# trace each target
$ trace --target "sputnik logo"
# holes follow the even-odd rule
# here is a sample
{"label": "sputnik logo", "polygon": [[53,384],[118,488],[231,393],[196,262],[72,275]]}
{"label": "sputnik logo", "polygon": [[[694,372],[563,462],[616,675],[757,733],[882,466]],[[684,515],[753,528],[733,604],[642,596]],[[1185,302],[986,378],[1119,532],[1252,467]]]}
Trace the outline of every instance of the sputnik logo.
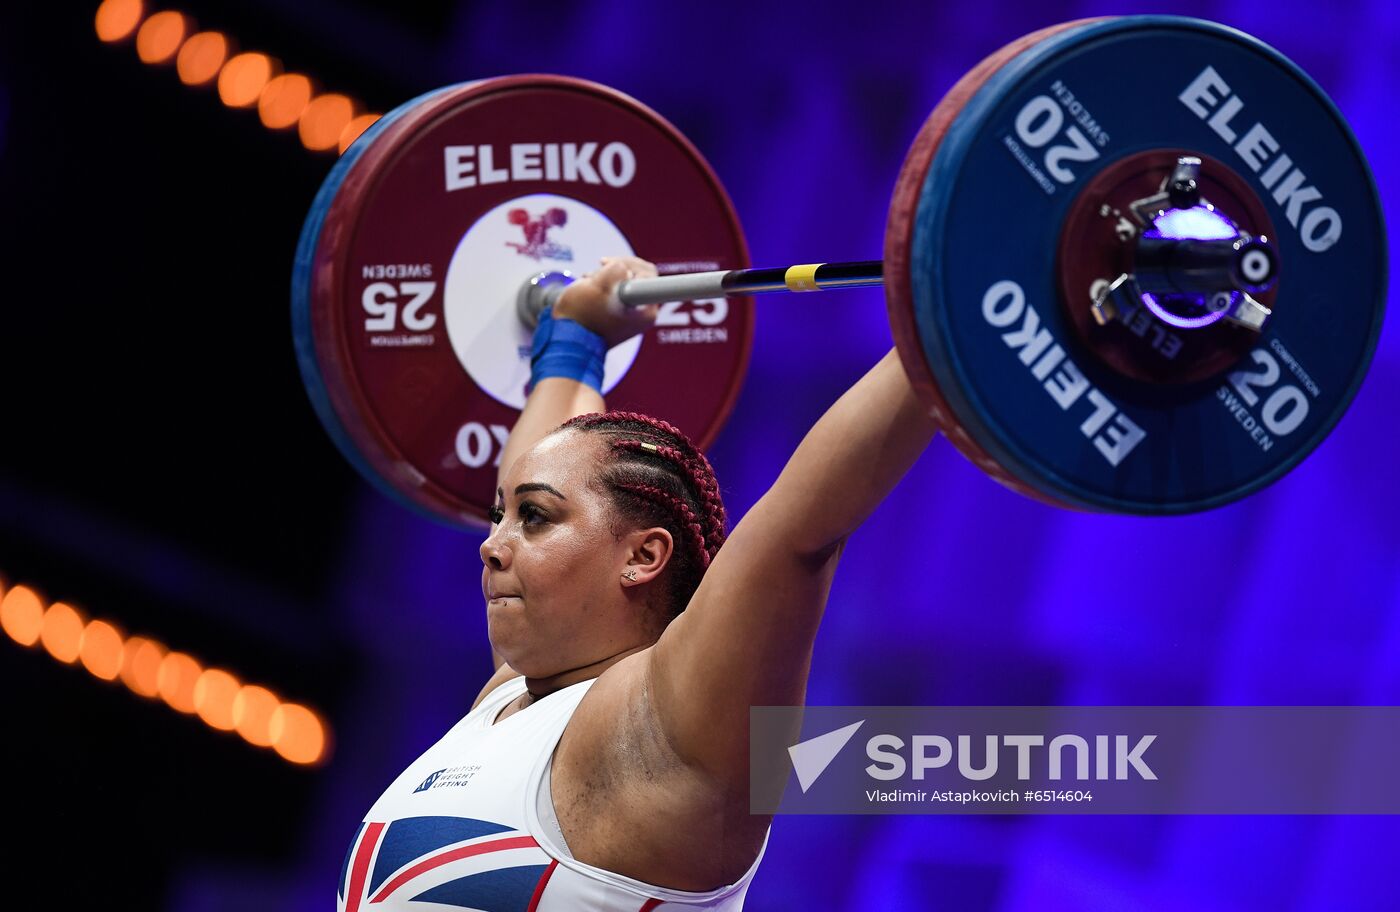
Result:
{"label": "sputnik logo", "polygon": [[544,259],[572,262],[573,257],[571,248],[550,240],[547,235],[551,228],[563,226],[567,221],[567,213],[563,208],[553,207],[537,217],[533,217],[523,208],[514,208],[508,211],[509,222],[522,228],[525,238],[525,243],[505,242],[521,255],[529,257],[537,261]]}
{"label": "sputnik logo", "polygon": [[810,787],[825,770],[865,721],[864,720],[790,746],[788,751],[802,791],[806,793]]}

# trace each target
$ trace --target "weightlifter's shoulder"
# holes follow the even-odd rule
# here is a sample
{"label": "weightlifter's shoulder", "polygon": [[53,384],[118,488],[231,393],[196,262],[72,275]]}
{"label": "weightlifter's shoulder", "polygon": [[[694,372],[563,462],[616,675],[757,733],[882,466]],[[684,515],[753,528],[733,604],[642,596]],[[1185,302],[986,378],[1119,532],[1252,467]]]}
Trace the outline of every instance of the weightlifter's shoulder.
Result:
{"label": "weightlifter's shoulder", "polygon": [[748,817],[747,792],[739,802],[726,784],[680,760],[655,720],[648,687],[649,649],[635,653],[605,671],[582,700],[562,738],[554,760],[553,793],[556,813],[575,859],[660,886],[686,890],[706,890],[734,881],[752,864],[766,832],[768,820]]}
{"label": "weightlifter's shoulder", "polygon": [[647,668],[652,646],[624,658],[605,670],[589,689],[577,708],[561,741],[561,754],[565,751],[590,754],[615,742],[619,736],[635,742],[637,731],[647,729]]}

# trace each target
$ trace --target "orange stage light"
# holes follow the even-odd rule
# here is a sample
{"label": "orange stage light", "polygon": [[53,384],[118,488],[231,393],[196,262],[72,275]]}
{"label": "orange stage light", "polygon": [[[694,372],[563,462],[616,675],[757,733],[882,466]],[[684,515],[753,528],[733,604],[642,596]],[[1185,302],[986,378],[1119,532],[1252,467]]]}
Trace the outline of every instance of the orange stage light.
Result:
{"label": "orange stage light", "polygon": [[103,0],[95,15],[95,29],[100,41],[111,43],[120,41],[130,36],[141,21],[143,13],[143,3],[139,0]]}
{"label": "orange stage light", "polygon": [[44,615],[41,633],[41,642],[50,655],[59,661],[70,664],[78,660],[82,635],[85,624],[84,620],[74,608],[62,602],[56,602],[49,606]]}
{"label": "orange stage light", "polygon": [[301,764],[315,763],[322,758],[325,747],[325,733],[319,718],[310,710],[303,706],[292,703],[283,703],[272,713],[269,728],[274,747],[278,754],[290,761]]}
{"label": "orange stage light", "polygon": [[40,598],[32,589],[22,585],[9,588],[0,604],[0,625],[9,636],[21,645],[32,646],[39,641],[42,630],[44,614],[44,607]]}
{"label": "orange stage light", "polygon": [[268,56],[260,53],[246,52],[237,55],[228,60],[219,73],[218,89],[221,100],[228,106],[236,108],[249,107],[257,103],[263,89],[273,76],[274,64]]}
{"label": "orange stage light", "polygon": [[84,628],[81,639],[79,652],[82,663],[89,672],[100,679],[110,681],[116,679],[121,670],[123,662],[123,640],[119,631],[111,624],[101,620],[93,620]]}
{"label": "orange stage light", "polygon": [[376,113],[369,113],[360,115],[352,119],[341,132],[338,141],[338,153],[344,153],[353,142],[367,129],[383,115]]}
{"label": "orange stage light", "polygon": [[173,11],[162,11],[151,16],[142,24],[137,34],[136,45],[138,56],[143,62],[150,64],[164,64],[174,58],[185,38],[190,24],[183,14]]}
{"label": "orange stage light", "polygon": [[198,662],[190,656],[181,652],[169,652],[161,661],[157,678],[158,691],[162,699],[172,708],[182,713],[191,714],[195,712],[194,688],[203,670]]}
{"label": "orange stage light", "polygon": [[299,125],[299,136],[304,146],[313,151],[322,151],[336,148],[341,134],[355,116],[354,102],[343,94],[329,93],[317,97],[309,104],[301,117]]}
{"label": "orange stage light", "polygon": [[229,42],[223,34],[211,30],[193,35],[181,46],[176,63],[177,74],[183,83],[193,86],[206,85],[218,75],[228,56],[229,50]]}
{"label": "orange stage light", "polygon": [[234,700],[240,689],[240,682],[230,673],[216,669],[210,669],[203,672],[196,683],[193,694],[195,706],[200,718],[213,728],[226,731],[234,729],[233,706]]}
{"label": "orange stage light", "polygon": [[313,92],[311,81],[304,75],[297,73],[288,73],[276,77],[269,81],[261,92],[258,103],[259,115],[264,125],[270,129],[285,129],[296,125],[310,102]]}
{"label": "orange stage light", "polygon": [[237,731],[250,744],[261,747],[272,747],[273,740],[269,729],[272,715],[281,703],[273,693],[265,688],[253,685],[246,685],[240,689],[233,702],[233,720]]}
{"label": "orange stage light", "polygon": [[154,697],[159,694],[158,681],[160,667],[166,650],[157,642],[141,637],[130,637],[124,645],[121,678],[130,690],[143,697]]}

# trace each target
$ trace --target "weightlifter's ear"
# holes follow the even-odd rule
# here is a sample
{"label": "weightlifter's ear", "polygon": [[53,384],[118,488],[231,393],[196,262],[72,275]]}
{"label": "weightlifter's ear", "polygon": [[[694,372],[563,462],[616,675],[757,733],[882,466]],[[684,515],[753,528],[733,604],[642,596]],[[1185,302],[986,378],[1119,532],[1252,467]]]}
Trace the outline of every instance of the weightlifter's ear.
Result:
{"label": "weightlifter's ear", "polygon": [[674,542],[669,531],[661,527],[634,530],[623,539],[627,545],[626,562],[620,571],[624,587],[634,586],[654,580],[666,567],[674,549]]}

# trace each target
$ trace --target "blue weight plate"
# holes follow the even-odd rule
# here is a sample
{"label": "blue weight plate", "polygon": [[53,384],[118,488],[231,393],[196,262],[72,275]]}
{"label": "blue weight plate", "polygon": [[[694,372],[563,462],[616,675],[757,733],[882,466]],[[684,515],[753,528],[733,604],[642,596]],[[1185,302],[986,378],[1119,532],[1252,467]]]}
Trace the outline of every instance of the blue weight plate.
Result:
{"label": "blue weight plate", "polygon": [[[1296,466],[1331,431],[1351,401],[1368,367],[1382,323],[1386,278],[1384,227],[1378,197],[1364,155],[1335,106],[1310,78],[1279,53],[1237,30],[1187,18],[1145,16],[1094,21],[1057,32],[1006,60],[960,108],[922,174],[909,242],[909,294],[925,365],[946,405],[955,443],[980,464],[996,463],[1017,487],[1053,502],[1084,509],[1147,514],[1185,513],[1220,506],[1260,489]],[[1115,369],[1079,340],[1066,310],[1089,302],[1063,300],[1056,280],[1058,234],[1087,183],[1114,163],[1155,150],[1186,150],[1230,167],[1232,185],[1247,187],[1271,225],[1282,270],[1272,317],[1254,342],[1220,372],[1188,383],[1159,383]]]}

